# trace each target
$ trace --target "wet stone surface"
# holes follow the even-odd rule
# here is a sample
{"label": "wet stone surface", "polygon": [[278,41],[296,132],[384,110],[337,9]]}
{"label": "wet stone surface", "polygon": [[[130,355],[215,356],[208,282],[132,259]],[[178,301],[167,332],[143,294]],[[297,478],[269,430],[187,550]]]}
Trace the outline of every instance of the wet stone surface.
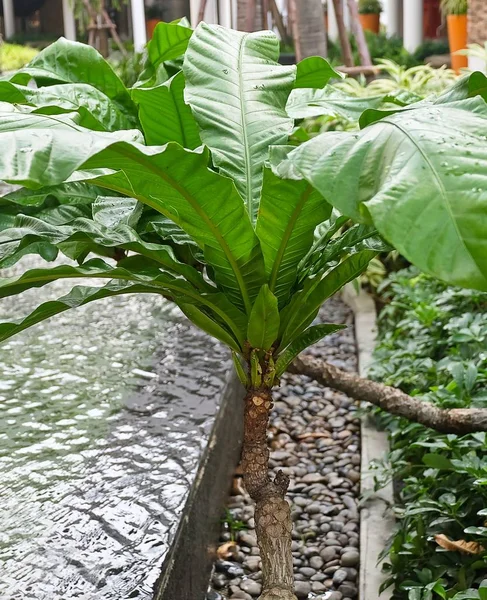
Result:
{"label": "wet stone surface", "polygon": [[[292,518],[294,523],[292,548],[296,586],[295,591],[298,599],[313,598],[317,600],[353,600],[358,594],[359,540],[359,515],[357,507],[360,473],[360,429],[355,402],[339,392],[320,386],[306,377],[287,374],[283,378],[280,389],[274,395],[274,407],[270,423],[271,469],[275,472],[281,469],[290,476],[291,482],[287,497],[291,504]],[[207,600],[236,599],[251,600],[259,596],[262,581],[259,551],[255,538],[254,506],[244,490],[240,479],[236,477],[227,507],[229,512],[222,527],[221,544],[236,539],[237,547],[229,547],[227,561],[217,560],[211,580]],[[325,322],[347,323],[348,328],[324,339],[307,351],[343,369],[353,371],[357,368],[352,312],[337,298],[327,302],[320,312],[320,321]]]}
{"label": "wet stone surface", "polygon": [[[152,588],[173,538],[203,449],[206,445],[229,364],[227,353],[219,344],[191,328],[179,312],[156,295],[142,295],[106,299],[60,315],[4,343],[0,348],[0,592],[1,600],[115,600],[152,598]],[[100,285],[86,280],[79,282],[59,282],[0,302],[0,320],[18,318],[28,313],[38,302],[62,296],[75,284]]]}

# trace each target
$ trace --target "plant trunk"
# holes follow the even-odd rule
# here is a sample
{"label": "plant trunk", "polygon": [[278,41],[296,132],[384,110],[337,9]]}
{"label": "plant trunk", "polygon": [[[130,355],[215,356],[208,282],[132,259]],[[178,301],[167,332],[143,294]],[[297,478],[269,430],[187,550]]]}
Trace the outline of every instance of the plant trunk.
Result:
{"label": "plant trunk", "polygon": [[392,414],[421,424],[443,433],[451,433],[461,435],[474,432],[487,431],[487,409],[469,408],[442,409],[431,403],[410,396],[398,389],[376,382],[362,378],[357,374],[344,371],[326,362],[303,355],[301,355],[292,362],[288,369],[290,372],[308,376],[324,386],[333,388],[359,400],[368,402]]}
{"label": "plant trunk", "polygon": [[280,471],[272,481],[268,471],[269,452],[267,441],[267,426],[272,404],[272,397],[270,388],[249,389],[245,398],[244,429],[244,438],[242,454],[242,464],[245,487],[256,504],[255,519],[257,539],[262,561],[263,590],[259,600],[296,600],[294,593],[294,581],[291,542],[292,523],[289,504],[284,498],[289,484],[289,478]]}

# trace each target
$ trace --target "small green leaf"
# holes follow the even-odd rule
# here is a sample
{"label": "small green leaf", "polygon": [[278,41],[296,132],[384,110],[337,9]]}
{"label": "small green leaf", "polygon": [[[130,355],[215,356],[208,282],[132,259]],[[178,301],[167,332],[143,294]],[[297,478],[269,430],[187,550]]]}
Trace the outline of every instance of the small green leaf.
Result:
{"label": "small green leaf", "polygon": [[270,349],[272,345],[276,340],[278,335],[280,319],[279,315],[277,299],[269,289],[268,285],[264,284],[261,288],[252,308],[249,319],[248,329],[247,333],[248,339],[252,347],[266,350]]}
{"label": "small green leaf", "polygon": [[195,306],[191,304],[178,303],[181,309],[188,318],[198,327],[213,337],[223,342],[236,352],[242,352],[236,341],[229,332]]}
{"label": "small green leaf", "polygon": [[251,375],[251,383],[253,387],[257,388],[261,386],[262,382],[262,370],[256,350],[252,350],[250,355]]}
{"label": "small green leaf", "polygon": [[99,196],[93,204],[92,209],[93,220],[103,226],[110,228],[116,227],[120,225],[128,225],[134,228],[142,212],[143,205],[133,198],[119,197]]}
{"label": "small green leaf", "polygon": [[343,78],[342,74],[334,70],[327,60],[319,56],[311,56],[300,61],[297,65],[297,73],[294,88],[324,88],[325,86],[331,78]]}
{"label": "small green leaf", "polygon": [[191,29],[181,24],[160,22],[156,27],[154,31],[153,36],[148,45],[148,51],[150,60],[152,64],[156,68],[163,62],[175,59],[184,54],[187,48],[190,38],[193,33]]}
{"label": "small green leaf", "polygon": [[248,386],[248,378],[242,365],[239,354],[235,353],[237,352],[232,351],[232,357],[235,369],[236,372],[242,384],[246,387]]}
{"label": "small green leaf", "polygon": [[276,363],[276,376],[280,377],[284,372],[295,357],[301,352],[324,337],[342,329],[346,329],[346,325],[324,324],[310,327],[297,337],[279,357]]}
{"label": "small green leaf", "polygon": [[450,460],[441,454],[437,454],[429,453],[424,456],[423,459],[424,464],[432,468],[443,470],[452,470],[453,466]]}

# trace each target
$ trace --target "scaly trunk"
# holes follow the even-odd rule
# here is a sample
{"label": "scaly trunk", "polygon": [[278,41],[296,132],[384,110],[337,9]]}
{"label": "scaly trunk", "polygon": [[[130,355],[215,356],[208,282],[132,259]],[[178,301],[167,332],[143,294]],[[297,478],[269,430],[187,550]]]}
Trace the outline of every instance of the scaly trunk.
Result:
{"label": "scaly trunk", "polygon": [[263,590],[259,600],[296,600],[294,593],[294,583],[291,541],[292,524],[289,505],[284,498],[289,484],[289,478],[280,471],[272,481],[268,472],[269,451],[267,443],[267,426],[272,404],[271,390],[265,387],[249,389],[245,398],[244,429],[244,438],[242,456],[242,464],[246,489],[256,504],[255,519],[257,538],[262,562]]}

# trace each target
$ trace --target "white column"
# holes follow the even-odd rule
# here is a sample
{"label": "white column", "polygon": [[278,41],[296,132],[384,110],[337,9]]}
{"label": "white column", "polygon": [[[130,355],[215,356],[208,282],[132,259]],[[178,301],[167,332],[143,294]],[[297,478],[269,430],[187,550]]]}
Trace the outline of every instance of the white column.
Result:
{"label": "white column", "polygon": [[14,13],[13,0],[3,0],[4,27],[5,29],[5,37],[7,40],[14,35],[15,31],[15,17]]}
{"label": "white column", "polygon": [[220,24],[231,29],[233,25],[232,18],[232,0],[219,0]]}
{"label": "white column", "polygon": [[[203,20],[207,23],[217,23],[217,8],[216,4],[217,0],[207,0],[204,16]],[[191,17],[190,19],[192,27],[196,27],[198,23],[198,19],[200,10],[201,0],[190,0],[190,13]],[[222,5],[225,1],[220,2],[220,12],[223,6]]]}
{"label": "white column", "polygon": [[146,44],[147,40],[145,16],[144,0],[131,0],[131,9],[132,23],[134,47],[136,52],[141,52]]}
{"label": "white column", "polygon": [[338,28],[335,11],[334,6],[332,0],[328,0],[328,35],[330,39],[334,41],[339,38]]}
{"label": "white column", "polygon": [[64,33],[65,38],[72,41],[76,41],[76,28],[75,19],[73,11],[70,0],[62,0],[63,15]]}
{"label": "white column", "polygon": [[403,13],[404,17],[404,47],[410,52],[414,52],[423,41],[423,0],[406,0],[404,3]]}
{"label": "white column", "polygon": [[487,74],[487,66],[486,62],[482,58],[474,56],[469,56],[468,59],[468,68],[472,71],[480,71],[484,73],[485,74]]}
{"label": "white column", "polygon": [[343,0],[343,11],[344,23],[347,30],[348,31],[352,30],[351,29],[351,23],[350,12],[348,6],[348,2],[345,0]]}
{"label": "white column", "polygon": [[400,33],[400,4],[399,0],[384,0],[384,12],[381,14],[384,18],[384,22],[386,30],[388,36],[399,35]]}

